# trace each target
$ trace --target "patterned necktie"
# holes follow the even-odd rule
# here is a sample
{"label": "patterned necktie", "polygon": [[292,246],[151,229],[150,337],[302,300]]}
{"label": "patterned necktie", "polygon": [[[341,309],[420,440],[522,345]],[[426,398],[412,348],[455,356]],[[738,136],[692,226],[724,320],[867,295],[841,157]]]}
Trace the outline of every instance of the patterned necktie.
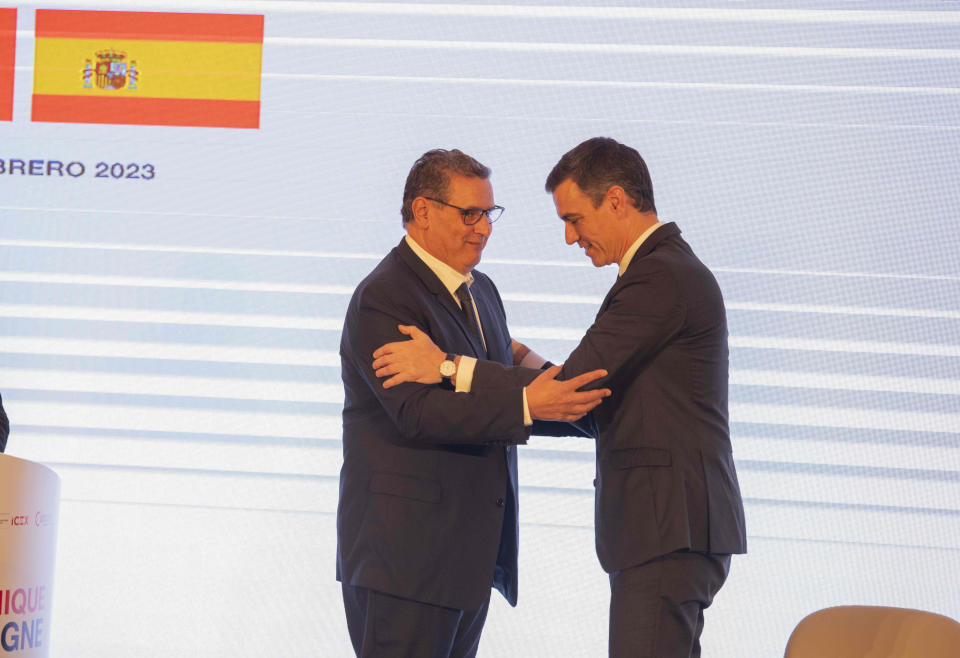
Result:
{"label": "patterned necktie", "polygon": [[463,283],[456,289],[456,295],[460,303],[461,309],[463,313],[463,318],[474,337],[479,338],[483,345],[483,337],[477,322],[474,306],[471,296],[468,289],[467,283]]}

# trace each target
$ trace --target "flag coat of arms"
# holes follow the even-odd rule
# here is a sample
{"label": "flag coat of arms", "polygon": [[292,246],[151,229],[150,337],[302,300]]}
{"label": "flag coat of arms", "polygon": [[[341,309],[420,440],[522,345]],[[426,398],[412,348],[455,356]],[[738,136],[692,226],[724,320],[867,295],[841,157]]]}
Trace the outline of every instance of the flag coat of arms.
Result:
{"label": "flag coat of arms", "polygon": [[258,15],[66,10],[36,10],[34,83],[32,109],[32,121],[53,122],[259,128],[260,88],[264,16]]}
{"label": "flag coat of arms", "polygon": [[0,121],[12,121],[14,77],[17,14],[16,9],[8,8],[0,8]]}

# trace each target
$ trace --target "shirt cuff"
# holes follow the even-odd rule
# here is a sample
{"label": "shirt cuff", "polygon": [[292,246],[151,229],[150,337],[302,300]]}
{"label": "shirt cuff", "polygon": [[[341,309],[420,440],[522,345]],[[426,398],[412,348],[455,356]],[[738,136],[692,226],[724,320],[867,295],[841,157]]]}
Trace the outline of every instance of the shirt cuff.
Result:
{"label": "shirt cuff", "polygon": [[548,361],[532,350],[530,350],[518,365],[524,367],[539,369]]}
{"label": "shirt cuff", "polygon": [[524,426],[531,426],[533,423],[532,417],[531,417],[527,400],[526,386],[522,390],[522,397],[524,417]]}
{"label": "shirt cuff", "polygon": [[476,358],[461,355],[455,378],[455,391],[469,393],[472,388],[472,383],[475,367],[477,362]]}
{"label": "shirt cuff", "polygon": [[[455,388],[456,392],[463,392],[470,393],[472,386],[472,382],[477,359],[473,357],[461,355],[460,360],[455,378]],[[530,412],[527,400],[526,387],[522,388],[522,401],[525,426],[531,426],[533,422]],[[538,361],[537,365],[520,364],[527,367],[538,368],[544,364],[546,360],[531,351],[524,360],[525,363],[533,354],[533,361]]]}

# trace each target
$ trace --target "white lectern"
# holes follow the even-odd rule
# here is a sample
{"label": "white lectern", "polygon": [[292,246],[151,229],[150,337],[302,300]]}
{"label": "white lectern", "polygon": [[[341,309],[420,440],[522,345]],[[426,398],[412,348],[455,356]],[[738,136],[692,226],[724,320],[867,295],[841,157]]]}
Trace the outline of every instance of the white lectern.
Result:
{"label": "white lectern", "polygon": [[50,624],[60,488],[60,478],[46,466],[0,453],[0,656],[15,658],[46,658],[49,654]]}

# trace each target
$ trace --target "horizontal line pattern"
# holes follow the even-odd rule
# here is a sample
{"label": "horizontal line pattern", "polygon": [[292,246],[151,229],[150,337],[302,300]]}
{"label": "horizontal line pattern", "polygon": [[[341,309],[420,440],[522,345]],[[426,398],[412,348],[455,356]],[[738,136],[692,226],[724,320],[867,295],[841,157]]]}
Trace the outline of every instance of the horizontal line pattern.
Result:
{"label": "horizontal line pattern", "polygon": [[265,39],[265,44],[293,47],[307,47],[385,49],[393,51],[406,49],[464,51],[491,51],[502,52],[583,54],[600,55],[623,54],[649,54],[679,56],[727,56],[802,57],[870,59],[889,58],[951,60],[960,59],[960,50],[940,49],[837,48],[694,46],[593,43],[510,42],[498,41],[399,39],[294,38],[273,37]]}
{"label": "horizontal line pattern", "polygon": [[[667,200],[694,248],[715,269],[726,297],[731,336],[731,421],[750,533],[755,536],[937,547],[960,546],[955,525],[936,515],[960,514],[960,283],[949,230],[960,206],[952,179],[960,106],[960,13],[944,10],[687,8],[292,2],[180,2],[163,8],[267,12],[261,121],[257,135],[235,136],[213,131],[162,132],[16,124],[20,132],[5,132],[0,158],[159,159],[156,187],[91,188],[94,182],[5,177],[0,183],[0,386],[14,426],[10,451],[56,465],[67,499],[224,506],[252,500],[264,508],[335,512],[340,454],[338,331],[352,287],[400,237],[395,205],[411,155],[447,141],[517,165],[494,163],[496,193],[511,200],[481,265],[500,285],[513,333],[554,360],[562,360],[589,324],[612,279],[564,248],[547,198],[536,198],[549,165],[580,135],[614,131],[649,153],[660,202]],[[523,522],[581,528],[592,526],[592,442],[535,438],[521,451]],[[31,12],[21,12],[16,88],[29,89],[32,55]],[[444,39],[445,34],[496,34],[495,41]],[[401,39],[415,26],[435,39]],[[396,152],[394,161],[378,158],[380,142]],[[176,149],[203,153],[186,159]]]}
{"label": "horizontal line pattern", "polygon": [[[691,8],[539,5],[506,4],[432,3],[337,2],[274,0],[231,0],[227,2],[216,2],[212,0],[179,0],[175,2],[141,3],[146,8],[154,6],[166,9],[219,11],[316,13],[394,15],[434,15],[468,17],[488,16],[513,18],[532,17],[541,19],[596,18],[610,20],[635,19],[666,19],[698,22],[711,21],[813,22],[818,23],[848,22],[853,23],[891,23],[898,25],[922,23],[943,24],[960,23],[960,17],[945,11],[926,11],[808,9],[758,9],[747,7],[731,9],[703,7]],[[99,5],[104,7],[127,6],[122,0],[106,0]],[[88,6],[80,0],[66,0],[58,4],[67,7],[77,5]],[[43,5],[39,0],[23,0],[22,6]]]}
{"label": "horizontal line pattern", "polygon": [[[67,334],[73,321],[104,325],[133,320],[154,325],[168,321],[185,324],[194,341],[128,340],[18,335],[16,321],[32,314],[11,304],[3,307],[3,362],[17,361],[19,367],[0,367],[0,377],[13,419],[43,431],[22,433],[17,441],[30,440],[25,455],[44,461],[75,464],[67,472],[83,479],[83,464],[115,465],[111,479],[141,478],[139,471],[123,471],[140,464],[161,467],[171,474],[187,468],[187,482],[204,478],[195,468],[232,473],[243,480],[252,471],[336,477],[339,466],[339,416],[260,409],[262,401],[321,402],[335,406],[342,400],[335,343],[323,350],[217,344],[208,328],[217,324],[259,326],[278,331],[294,325],[269,313],[261,323],[240,312],[218,314],[150,309],[150,288],[195,288],[190,279],[169,279],[137,290],[140,309],[72,308],[30,307],[44,320],[63,318]],[[753,499],[786,501],[799,508],[825,503],[885,506],[887,517],[901,506],[910,517],[914,509],[957,510],[960,458],[954,448],[870,444],[844,445],[818,437],[818,428],[870,430],[919,430],[957,436],[960,383],[956,377],[903,376],[902,370],[879,375],[853,371],[828,372],[818,360],[790,364],[795,370],[737,368],[738,348],[764,351],[767,363],[774,364],[785,354],[828,351],[944,356],[956,365],[957,354],[947,345],[844,341],[776,336],[766,339],[732,336],[731,417],[741,428],[785,424],[806,427],[803,439],[787,440],[755,434],[733,434],[744,491]],[[549,440],[534,439],[535,447],[521,451],[524,487],[554,487],[561,481],[589,500],[592,469],[592,443],[571,439],[558,459]],[[2,275],[5,299],[16,295],[17,287],[40,282],[50,290],[81,285],[95,295],[116,285],[116,277],[131,286],[125,275],[74,279],[75,275],[46,272],[39,276]],[[870,394],[880,392],[943,397],[948,411],[893,410],[872,404]],[[859,407],[808,406],[796,399],[793,389],[860,391]],[[301,284],[217,285],[212,290],[247,290],[260,285],[275,298],[309,289],[314,297],[343,296],[346,292]],[[560,338],[572,347],[584,326],[544,328],[519,324],[516,335],[535,344],[538,337]],[[250,403],[252,409],[183,408],[171,396]],[[258,378],[255,373],[227,372],[222,376],[200,375],[219,370],[219,365],[279,367],[273,380]],[[304,317],[295,327],[312,332],[322,328],[337,336],[340,319]],[[565,508],[543,503],[544,523],[569,524]],[[273,446],[272,437],[333,441],[327,445]],[[750,403],[750,386],[779,392],[771,403]],[[177,438],[160,441],[137,435],[141,430],[174,432]],[[115,438],[71,434],[75,429],[133,434]],[[503,265],[507,280],[520,280],[524,267]],[[264,263],[252,271],[268,271],[279,256],[253,256]],[[212,444],[193,438],[213,431],[228,441]],[[63,395],[60,399],[30,400],[31,393],[44,391]],[[906,477],[909,473],[940,473],[947,479]],[[528,296],[503,292],[522,309]],[[763,289],[765,274],[755,274],[756,283],[743,289]],[[290,379],[294,371],[307,367],[309,379]],[[911,313],[906,315],[919,323],[936,314]],[[261,443],[233,442],[232,437],[260,437]],[[87,403],[72,402],[70,394],[89,393]],[[572,523],[589,525],[589,508]],[[296,491],[317,486],[300,483],[283,486]],[[275,504],[286,509],[291,504],[284,493]],[[919,290],[932,282],[920,280],[909,282]],[[593,307],[597,300],[585,299],[578,303]],[[156,375],[158,361],[170,364]],[[945,545],[927,535],[926,544]],[[136,403],[159,398],[159,405]],[[42,356],[56,357],[56,362],[43,362]],[[249,257],[225,254],[224,259]],[[547,295],[546,306],[557,301]]]}

